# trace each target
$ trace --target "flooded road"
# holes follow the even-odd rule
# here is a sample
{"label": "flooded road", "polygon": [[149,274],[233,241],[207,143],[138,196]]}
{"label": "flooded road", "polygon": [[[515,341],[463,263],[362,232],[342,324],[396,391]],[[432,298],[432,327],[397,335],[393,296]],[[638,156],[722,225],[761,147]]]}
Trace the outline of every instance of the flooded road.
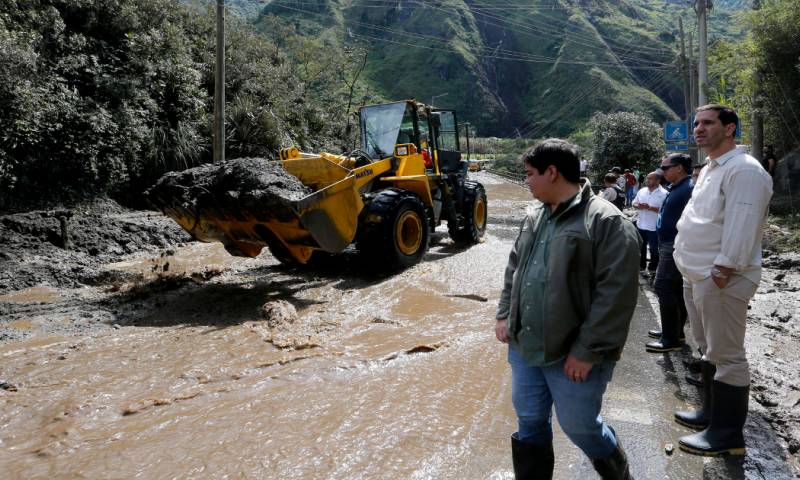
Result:
{"label": "flooded road", "polygon": [[[142,272],[177,271],[214,277],[207,281],[186,282],[169,289],[121,288],[119,296],[136,301],[92,299],[109,314],[115,327],[76,337],[54,333],[0,345],[0,378],[14,386],[0,390],[0,469],[6,478],[236,478],[315,479],[512,479],[509,436],[516,429],[504,346],[494,339],[493,318],[507,256],[529,195],[526,189],[481,175],[489,196],[490,224],[485,241],[466,250],[456,248],[438,231],[426,261],[396,276],[384,278],[351,267],[352,257],[342,255],[316,271],[281,268],[267,254],[252,261],[225,256],[217,246],[193,244],[166,257],[134,259],[107,267]],[[643,353],[646,330],[657,325],[649,298],[642,292],[626,350],[605,399],[604,416],[619,433],[637,478],[750,478],[755,466],[664,452],[664,445],[689,432],[671,422],[672,410],[695,402],[697,390],[682,383],[683,366],[667,357]],[[588,460],[557,430],[556,435],[556,478],[560,479],[596,478]],[[261,305],[274,300],[288,300],[298,311],[297,321],[271,329],[261,316]],[[38,302],[66,302],[93,296],[79,292],[38,291],[25,293]],[[36,317],[17,327],[35,329]]]}

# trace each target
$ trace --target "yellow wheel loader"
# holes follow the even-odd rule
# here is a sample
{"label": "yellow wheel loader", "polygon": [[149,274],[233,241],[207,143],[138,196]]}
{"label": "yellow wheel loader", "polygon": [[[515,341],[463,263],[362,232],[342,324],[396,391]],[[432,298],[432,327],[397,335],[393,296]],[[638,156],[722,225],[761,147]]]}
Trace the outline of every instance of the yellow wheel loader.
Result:
{"label": "yellow wheel loader", "polygon": [[484,235],[487,219],[487,201],[483,185],[467,179],[468,162],[462,159],[457,118],[454,111],[437,109],[412,100],[361,107],[359,111],[361,146],[347,155],[301,153],[295,148],[283,149],[279,155],[282,167],[301,182],[307,192],[295,198],[280,196],[266,207],[237,198],[243,204],[234,209],[221,207],[219,199],[201,204],[159,194],[152,189],[148,194],[151,201],[200,241],[221,241],[229,252],[235,255],[255,257],[266,245],[276,259],[284,263],[308,263],[317,250],[336,254],[354,243],[359,251],[389,268],[404,268],[419,262],[427,251],[430,234],[442,221],[447,222],[449,234],[459,244],[474,244]]}

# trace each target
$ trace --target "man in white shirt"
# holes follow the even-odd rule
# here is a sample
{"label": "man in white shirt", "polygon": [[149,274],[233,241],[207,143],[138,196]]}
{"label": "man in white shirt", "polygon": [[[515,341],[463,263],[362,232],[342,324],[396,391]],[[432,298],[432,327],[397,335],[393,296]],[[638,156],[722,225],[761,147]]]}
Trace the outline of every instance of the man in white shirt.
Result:
{"label": "man in white shirt", "polygon": [[703,431],[682,437],[679,442],[680,449],[691,453],[709,456],[724,454],[744,455],[745,451],[743,428],[747,416],[750,376],[744,344],[747,310],[747,305],[757,289],[761,274],[761,243],[772,191],[772,180],[757,160],[735,145],[734,138],[738,117],[732,109],[719,105],[705,105],[696,110],[694,130],[698,145],[708,152],[707,164],[700,173],[691,198],[677,225],[678,234],[675,241],[674,261],[685,279],[684,296],[694,337],[711,371],[712,387],[704,396],[703,407],[697,412],[676,412],[676,421]]}
{"label": "man in white shirt", "polygon": [[581,158],[580,163],[580,175],[581,177],[585,177],[588,169],[588,162],[585,158]]}
{"label": "man in white shirt", "polygon": [[[657,225],[658,213],[668,193],[660,184],[661,176],[655,172],[650,172],[645,179],[646,187],[639,190],[633,200],[632,205],[638,212],[636,224],[643,241],[640,256],[640,269],[643,273],[646,269],[652,277],[658,267],[659,255],[658,238],[656,229]],[[649,248],[650,257],[649,266],[647,260],[647,248]]]}

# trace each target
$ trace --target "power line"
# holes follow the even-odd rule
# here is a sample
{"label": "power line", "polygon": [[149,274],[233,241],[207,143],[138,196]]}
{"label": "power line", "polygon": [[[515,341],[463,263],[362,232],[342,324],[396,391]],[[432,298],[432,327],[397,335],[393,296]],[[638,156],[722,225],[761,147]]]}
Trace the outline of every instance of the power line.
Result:
{"label": "power line", "polygon": [[[473,52],[478,56],[484,58],[532,63],[544,63],[553,64],[558,63],[595,66],[618,67],[618,62],[597,62],[559,59],[509,50],[492,50],[499,53],[490,54],[478,52]],[[438,47],[427,45],[422,45],[352,32],[346,32],[351,36],[369,40],[429,50],[442,51],[453,53],[461,53],[456,49],[449,45],[449,41],[428,36],[421,36],[425,39],[448,43],[447,47]],[[320,13],[292,7],[282,4],[275,4],[281,8],[305,14],[323,15]],[[656,65],[641,65],[634,67],[638,70],[664,70],[668,68],[666,64]],[[377,29],[386,31],[387,27],[381,27],[355,21],[351,21],[354,23],[373,26]],[[479,50],[484,50],[488,47],[472,47]],[[413,36],[421,34],[409,33]],[[403,31],[393,30],[398,33]]]}

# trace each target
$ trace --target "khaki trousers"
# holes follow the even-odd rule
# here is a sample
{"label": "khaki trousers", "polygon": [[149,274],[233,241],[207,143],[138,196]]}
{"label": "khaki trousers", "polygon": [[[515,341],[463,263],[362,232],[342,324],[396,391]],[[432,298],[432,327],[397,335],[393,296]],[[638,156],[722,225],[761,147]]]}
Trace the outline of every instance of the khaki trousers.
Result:
{"label": "khaki trousers", "polygon": [[757,289],[757,285],[743,276],[734,274],[724,289],[720,289],[713,281],[711,277],[695,282],[685,280],[683,292],[692,333],[699,348],[703,354],[703,358],[716,366],[715,380],[734,386],[748,386],[750,382],[750,374],[744,344],[746,326],[747,306]]}

